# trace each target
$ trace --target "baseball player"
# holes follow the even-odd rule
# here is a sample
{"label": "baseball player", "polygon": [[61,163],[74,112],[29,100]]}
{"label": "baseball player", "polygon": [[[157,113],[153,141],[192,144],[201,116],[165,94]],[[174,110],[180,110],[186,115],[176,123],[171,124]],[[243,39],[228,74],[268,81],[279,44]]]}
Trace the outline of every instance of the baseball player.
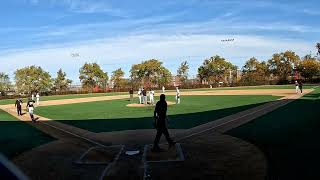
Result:
{"label": "baseball player", "polygon": [[166,87],[162,86],[162,93],[165,93],[165,88]]}
{"label": "baseball player", "polygon": [[176,87],[176,104],[180,104],[180,91],[178,87]]}
{"label": "baseball player", "polygon": [[295,81],[295,85],[296,93],[300,92],[299,91],[299,84],[297,80]]}
{"label": "baseball player", "polygon": [[151,104],[153,105],[154,103],[154,95],[155,93],[153,89],[150,89],[149,93],[150,103]]}
{"label": "baseball player", "polygon": [[34,93],[32,93],[31,98],[32,101],[34,101]]}
{"label": "baseball player", "polygon": [[31,118],[32,122],[35,122],[34,115],[33,116],[34,110],[34,105],[35,101],[30,99],[29,100],[27,103],[27,108]]}
{"label": "baseball player", "polygon": [[38,107],[40,103],[40,96],[38,92],[36,95],[36,101]]}
{"label": "baseball player", "polygon": [[142,91],[143,99],[143,104],[147,105],[147,93],[145,89],[143,87]]}
{"label": "baseball player", "polygon": [[142,104],[142,92],[140,87],[138,93],[139,100],[139,104]]}
{"label": "baseball player", "polygon": [[131,104],[133,101],[133,94],[134,92],[132,88],[129,90],[130,100]]}
{"label": "baseball player", "polygon": [[300,93],[302,94],[303,92],[303,85],[301,79],[298,84],[299,84]]}
{"label": "baseball player", "polygon": [[15,106],[17,109],[18,116],[22,116],[22,103],[23,103],[21,99],[22,98],[20,98],[16,100]]}

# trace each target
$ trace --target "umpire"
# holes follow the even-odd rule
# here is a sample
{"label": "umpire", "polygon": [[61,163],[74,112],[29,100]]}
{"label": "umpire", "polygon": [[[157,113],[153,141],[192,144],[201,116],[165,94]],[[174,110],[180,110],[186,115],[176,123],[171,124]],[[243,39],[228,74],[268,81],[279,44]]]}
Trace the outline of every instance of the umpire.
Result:
{"label": "umpire", "polygon": [[154,112],[154,117],[155,121],[154,123],[156,130],[157,128],[157,133],[155,138],[153,147],[152,151],[157,152],[161,151],[160,147],[159,146],[159,142],[162,135],[163,133],[166,139],[169,144],[169,148],[175,145],[176,144],[170,137],[167,127],[167,119],[166,115],[167,111],[167,103],[165,99],[165,95],[161,93],[160,97],[160,101],[157,102]]}
{"label": "umpire", "polygon": [[22,103],[23,103],[21,99],[22,98],[20,98],[16,100],[15,105],[15,106],[17,109],[18,116],[22,116]]}

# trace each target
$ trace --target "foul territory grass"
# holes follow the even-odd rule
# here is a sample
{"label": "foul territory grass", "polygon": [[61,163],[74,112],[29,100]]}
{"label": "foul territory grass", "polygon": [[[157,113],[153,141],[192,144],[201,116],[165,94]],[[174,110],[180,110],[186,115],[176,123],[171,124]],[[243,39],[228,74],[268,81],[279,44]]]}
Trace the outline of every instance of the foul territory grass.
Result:
{"label": "foul territory grass", "polygon": [[268,179],[320,179],[319,169],[320,155],[320,145],[319,141],[320,137],[320,118],[319,114],[320,106],[320,88],[316,88],[313,92],[308,94],[301,98],[291,103],[253,121],[230,131],[227,134],[244,139],[258,146],[266,155],[268,162]]}
{"label": "foul territory grass", "polygon": [[45,134],[33,127],[24,122],[17,120],[12,116],[1,110],[0,111],[0,153],[11,159],[20,154],[26,151],[38,146],[49,142],[53,140],[53,138]]}
{"label": "foul territory grass", "polygon": [[[95,102],[74,104],[55,106],[40,107],[36,109],[36,113],[40,115],[51,119],[60,120],[65,123],[95,132],[103,132],[134,129],[148,129],[152,128],[153,116],[153,107],[127,107],[129,100],[121,100],[105,101]],[[259,105],[263,103],[275,100],[279,98],[274,96],[254,96],[183,96],[181,99],[181,104],[169,106],[168,110],[169,120],[169,127],[174,128],[185,129],[197,126],[207,122],[221,118]],[[168,98],[169,101],[174,101],[174,97],[170,96]]]}

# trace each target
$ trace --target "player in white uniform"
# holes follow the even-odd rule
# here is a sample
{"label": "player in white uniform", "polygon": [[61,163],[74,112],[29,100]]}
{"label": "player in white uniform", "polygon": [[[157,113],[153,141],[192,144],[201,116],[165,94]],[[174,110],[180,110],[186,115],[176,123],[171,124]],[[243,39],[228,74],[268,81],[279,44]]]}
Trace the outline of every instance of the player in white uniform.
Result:
{"label": "player in white uniform", "polygon": [[31,98],[32,101],[34,101],[34,93],[32,93]]}
{"label": "player in white uniform", "polygon": [[29,101],[27,103],[27,108],[31,118],[32,122],[35,122],[34,115],[33,116],[34,110],[34,100],[30,100],[29,98]]}
{"label": "player in white uniform", "polygon": [[154,102],[154,95],[155,93],[153,89],[150,89],[149,94],[150,104],[152,104],[153,106]]}
{"label": "player in white uniform", "polygon": [[140,87],[138,93],[139,100],[139,104],[142,104],[142,92]]}
{"label": "player in white uniform", "polygon": [[296,93],[300,92],[299,91],[299,85],[298,81],[295,81],[295,85]]}
{"label": "player in white uniform", "polygon": [[165,88],[166,87],[162,86],[162,93],[165,93]]}
{"label": "player in white uniform", "polygon": [[178,87],[176,87],[176,104],[180,104],[180,91]]}
{"label": "player in white uniform", "polygon": [[36,95],[36,101],[38,107],[40,103],[40,96],[38,92]]}

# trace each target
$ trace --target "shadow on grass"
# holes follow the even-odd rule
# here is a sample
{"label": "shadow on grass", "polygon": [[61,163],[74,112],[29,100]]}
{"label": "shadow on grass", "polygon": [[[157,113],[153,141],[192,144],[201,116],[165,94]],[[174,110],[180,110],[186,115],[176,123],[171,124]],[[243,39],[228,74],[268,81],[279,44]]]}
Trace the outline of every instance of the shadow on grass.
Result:
{"label": "shadow on grass", "polygon": [[13,120],[9,121],[0,121],[0,152],[8,158],[11,159],[20,154],[33,148],[49,142],[55,140],[55,139],[33,127],[27,123],[20,121],[16,120]]}
{"label": "shadow on grass", "polygon": [[[106,132],[127,130],[146,129],[153,129],[153,115],[154,114],[150,113],[150,117],[132,118],[108,119],[99,119],[77,120],[57,120],[57,121],[94,132],[98,133],[101,132]],[[169,128],[174,129],[187,129],[198,126],[205,123],[216,120],[223,117],[230,115],[264,104],[265,103],[259,103],[255,104],[248,105],[235,107],[202,112],[171,115],[168,116],[169,124]]]}
{"label": "shadow on grass", "polygon": [[320,137],[320,120],[319,116],[320,104],[320,88],[315,92],[304,96],[304,97],[265,115],[253,121],[227,132],[227,134],[246,140],[259,147],[266,155],[268,162],[268,175],[266,179],[271,180],[286,179],[290,180],[301,179],[320,179],[320,175],[318,171],[320,159],[320,145],[319,141]]}

